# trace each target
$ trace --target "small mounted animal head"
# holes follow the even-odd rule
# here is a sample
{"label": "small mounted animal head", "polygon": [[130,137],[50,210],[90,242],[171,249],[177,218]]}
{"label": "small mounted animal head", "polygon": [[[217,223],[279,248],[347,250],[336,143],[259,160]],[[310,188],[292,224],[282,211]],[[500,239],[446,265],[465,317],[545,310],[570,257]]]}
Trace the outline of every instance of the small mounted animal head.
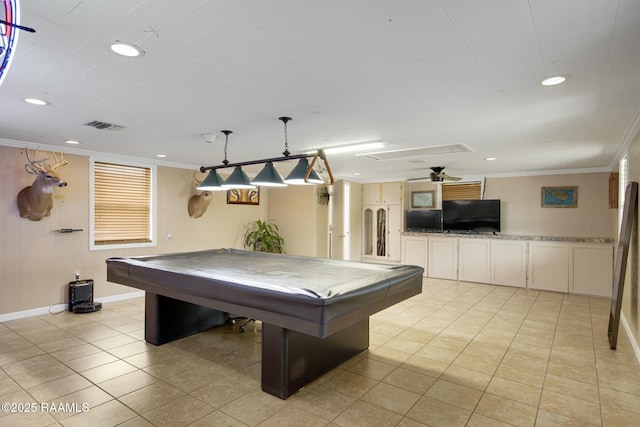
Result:
{"label": "small mounted animal head", "polygon": [[[54,152],[42,159],[37,159],[39,149],[36,150],[32,161],[29,156],[29,150],[25,149],[26,156],[29,163],[25,164],[25,168],[28,173],[37,175],[32,185],[24,188],[19,192],[17,199],[20,216],[33,221],[39,221],[45,217],[49,216],[53,205],[52,196],[54,187],[63,187],[67,186],[67,182],[62,179],[55,171],[56,168],[68,164],[61,152],[60,162]],[[53,157],[55,164],[51,166],[50,161]]]}
{"label": "small mounted animal head", "polygon": [[[206,211],[212,199],[212,195],[210,191],[204,191],[199,194],[191,196],[188,202],[188,213],[191,218],[198,218],[202,216]],[[193,176],[194,181],[198,184],[202,183],[202,181],[197,179],[196,175],[197,171],[194,171]]]}

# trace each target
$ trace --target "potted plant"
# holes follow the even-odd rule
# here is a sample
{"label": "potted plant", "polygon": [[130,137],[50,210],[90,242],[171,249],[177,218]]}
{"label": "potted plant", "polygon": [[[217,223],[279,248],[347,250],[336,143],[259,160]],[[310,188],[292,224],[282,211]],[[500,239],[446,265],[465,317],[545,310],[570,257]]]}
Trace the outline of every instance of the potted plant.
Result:
{"label": "potted plant", "polygon": [[250,247],[253,251],[276,253],[282,253],[283,249],[284,241],[283,237],[279,234],[277,225],[270,220],[265,220],[265,221],[258,219],[250,224],[244,236],[244,247]]}

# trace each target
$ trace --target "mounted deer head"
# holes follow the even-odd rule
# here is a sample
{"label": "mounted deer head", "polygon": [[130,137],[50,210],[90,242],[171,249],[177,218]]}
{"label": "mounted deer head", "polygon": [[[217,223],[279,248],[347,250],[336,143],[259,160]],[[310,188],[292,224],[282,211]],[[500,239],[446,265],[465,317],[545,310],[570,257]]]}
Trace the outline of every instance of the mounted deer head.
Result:
{"label": "mounted deer head", "polygon": [[[208,191],[204,191],[201,193],[193,196],[189,199],[188,206],[188,213],[191,218],[198,218],[202,216],[206,211],[211,201],[212,197],[212,193]],[[193,178],[197,184],[201,184],[203,181],[196,179],[196,171],[194,171]]]}
{"label": "mounted deer head", "polygon": [[[53,205],[52,196],[54,187],[63,187],[68,185],[55,171],[56,168],[68,164],[61,152],[61,161],[59,162],[55,153],[51,153],[51,156],[37,160],[38,154],[37,148],[32,161],[29,157],[29,150],[25,149],[26,156],[29,163],[25,164],[25,168],[28,173],[37,175],[32,185],[24,188],[18,193],[17,200],[20,216],[33,221],[39,221],[45,217],[49,216]],[[52,167],[49,162],[52,156],[56,164]]]}

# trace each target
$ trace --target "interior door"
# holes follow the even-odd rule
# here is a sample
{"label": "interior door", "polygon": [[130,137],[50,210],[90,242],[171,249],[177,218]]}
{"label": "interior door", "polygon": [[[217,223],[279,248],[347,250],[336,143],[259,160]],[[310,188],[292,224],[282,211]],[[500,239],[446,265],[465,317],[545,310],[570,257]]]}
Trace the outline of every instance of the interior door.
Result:
{"label": "interior door", "polygon": [[332,202],[331,214],[330,237],[331,252],[330,259],[350,260],[350,221],[349,217],[350,207],[350,188],[349,183],[342,180],[337,180],[333,186],[333,193],[330,199]]}

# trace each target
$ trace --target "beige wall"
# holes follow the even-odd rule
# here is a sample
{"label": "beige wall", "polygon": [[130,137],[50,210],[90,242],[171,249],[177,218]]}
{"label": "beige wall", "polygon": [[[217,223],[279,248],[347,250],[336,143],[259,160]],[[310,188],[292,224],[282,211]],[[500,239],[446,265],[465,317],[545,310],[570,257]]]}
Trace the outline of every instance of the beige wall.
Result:
{"label": "beige wall", "polygon": [[[549,175],[518,177],[486,178],[484,199],[501,199],[501,234],[520,235],[575,237],[602,237],[611,238],[615,237],[615,220],[618,209],[610,209],[608,203],[608,191],[609,173],[587,173],[583,174]],[[541,188],[549,186],[578,186],[578,208],[541,208]],[[406,186],[406,200],[410,200],[410,191],[437,191],[437,185],[429,182],[415,182]]]}
{"label": "beige wall", "polygon": [[[113,256],[129,256],[228,247],[241,248],[245,225],[258,218],[267,218],[268,192],[262,192],[260,206],[238,205],[226,205],[226,192],[216,192],[207,211],[200,219],[189,218],[187,211],[188,200],[193,191],[192,170],[164,167],[158,167],[158,246],[151,248],[89,251],[88,233],[89,225],[89,158],[82,156],[66,155],[69,164],[57,170],[68,183],[68,187],[55,189],[54,206],[50,216],[36,223],[19,217],[16,199],[17,194],[22,188],[31,184],[34,178],[24,170],[25,158],[20,148],[0,146],[0,278],[0,314],[9,313],[66,303],[67,283],[74,278],[74,273],[79,271],[82,279],[94,279],[94,291],[97,298],[137,291],[132,288],[106,282],[106,258]],[[85,231],[63,234],[54,231],[60,228],[77,228]]]}
{"label": "beige wall", "polygon": [[279,228],[280,233],[285,241],[284,249],[287,254],[320,257],[327,257],[328,213],[328,206],[319,204],[317,200],[316,186],[290,186],[285,188],[273,188],[269,190],[269,217]]}

